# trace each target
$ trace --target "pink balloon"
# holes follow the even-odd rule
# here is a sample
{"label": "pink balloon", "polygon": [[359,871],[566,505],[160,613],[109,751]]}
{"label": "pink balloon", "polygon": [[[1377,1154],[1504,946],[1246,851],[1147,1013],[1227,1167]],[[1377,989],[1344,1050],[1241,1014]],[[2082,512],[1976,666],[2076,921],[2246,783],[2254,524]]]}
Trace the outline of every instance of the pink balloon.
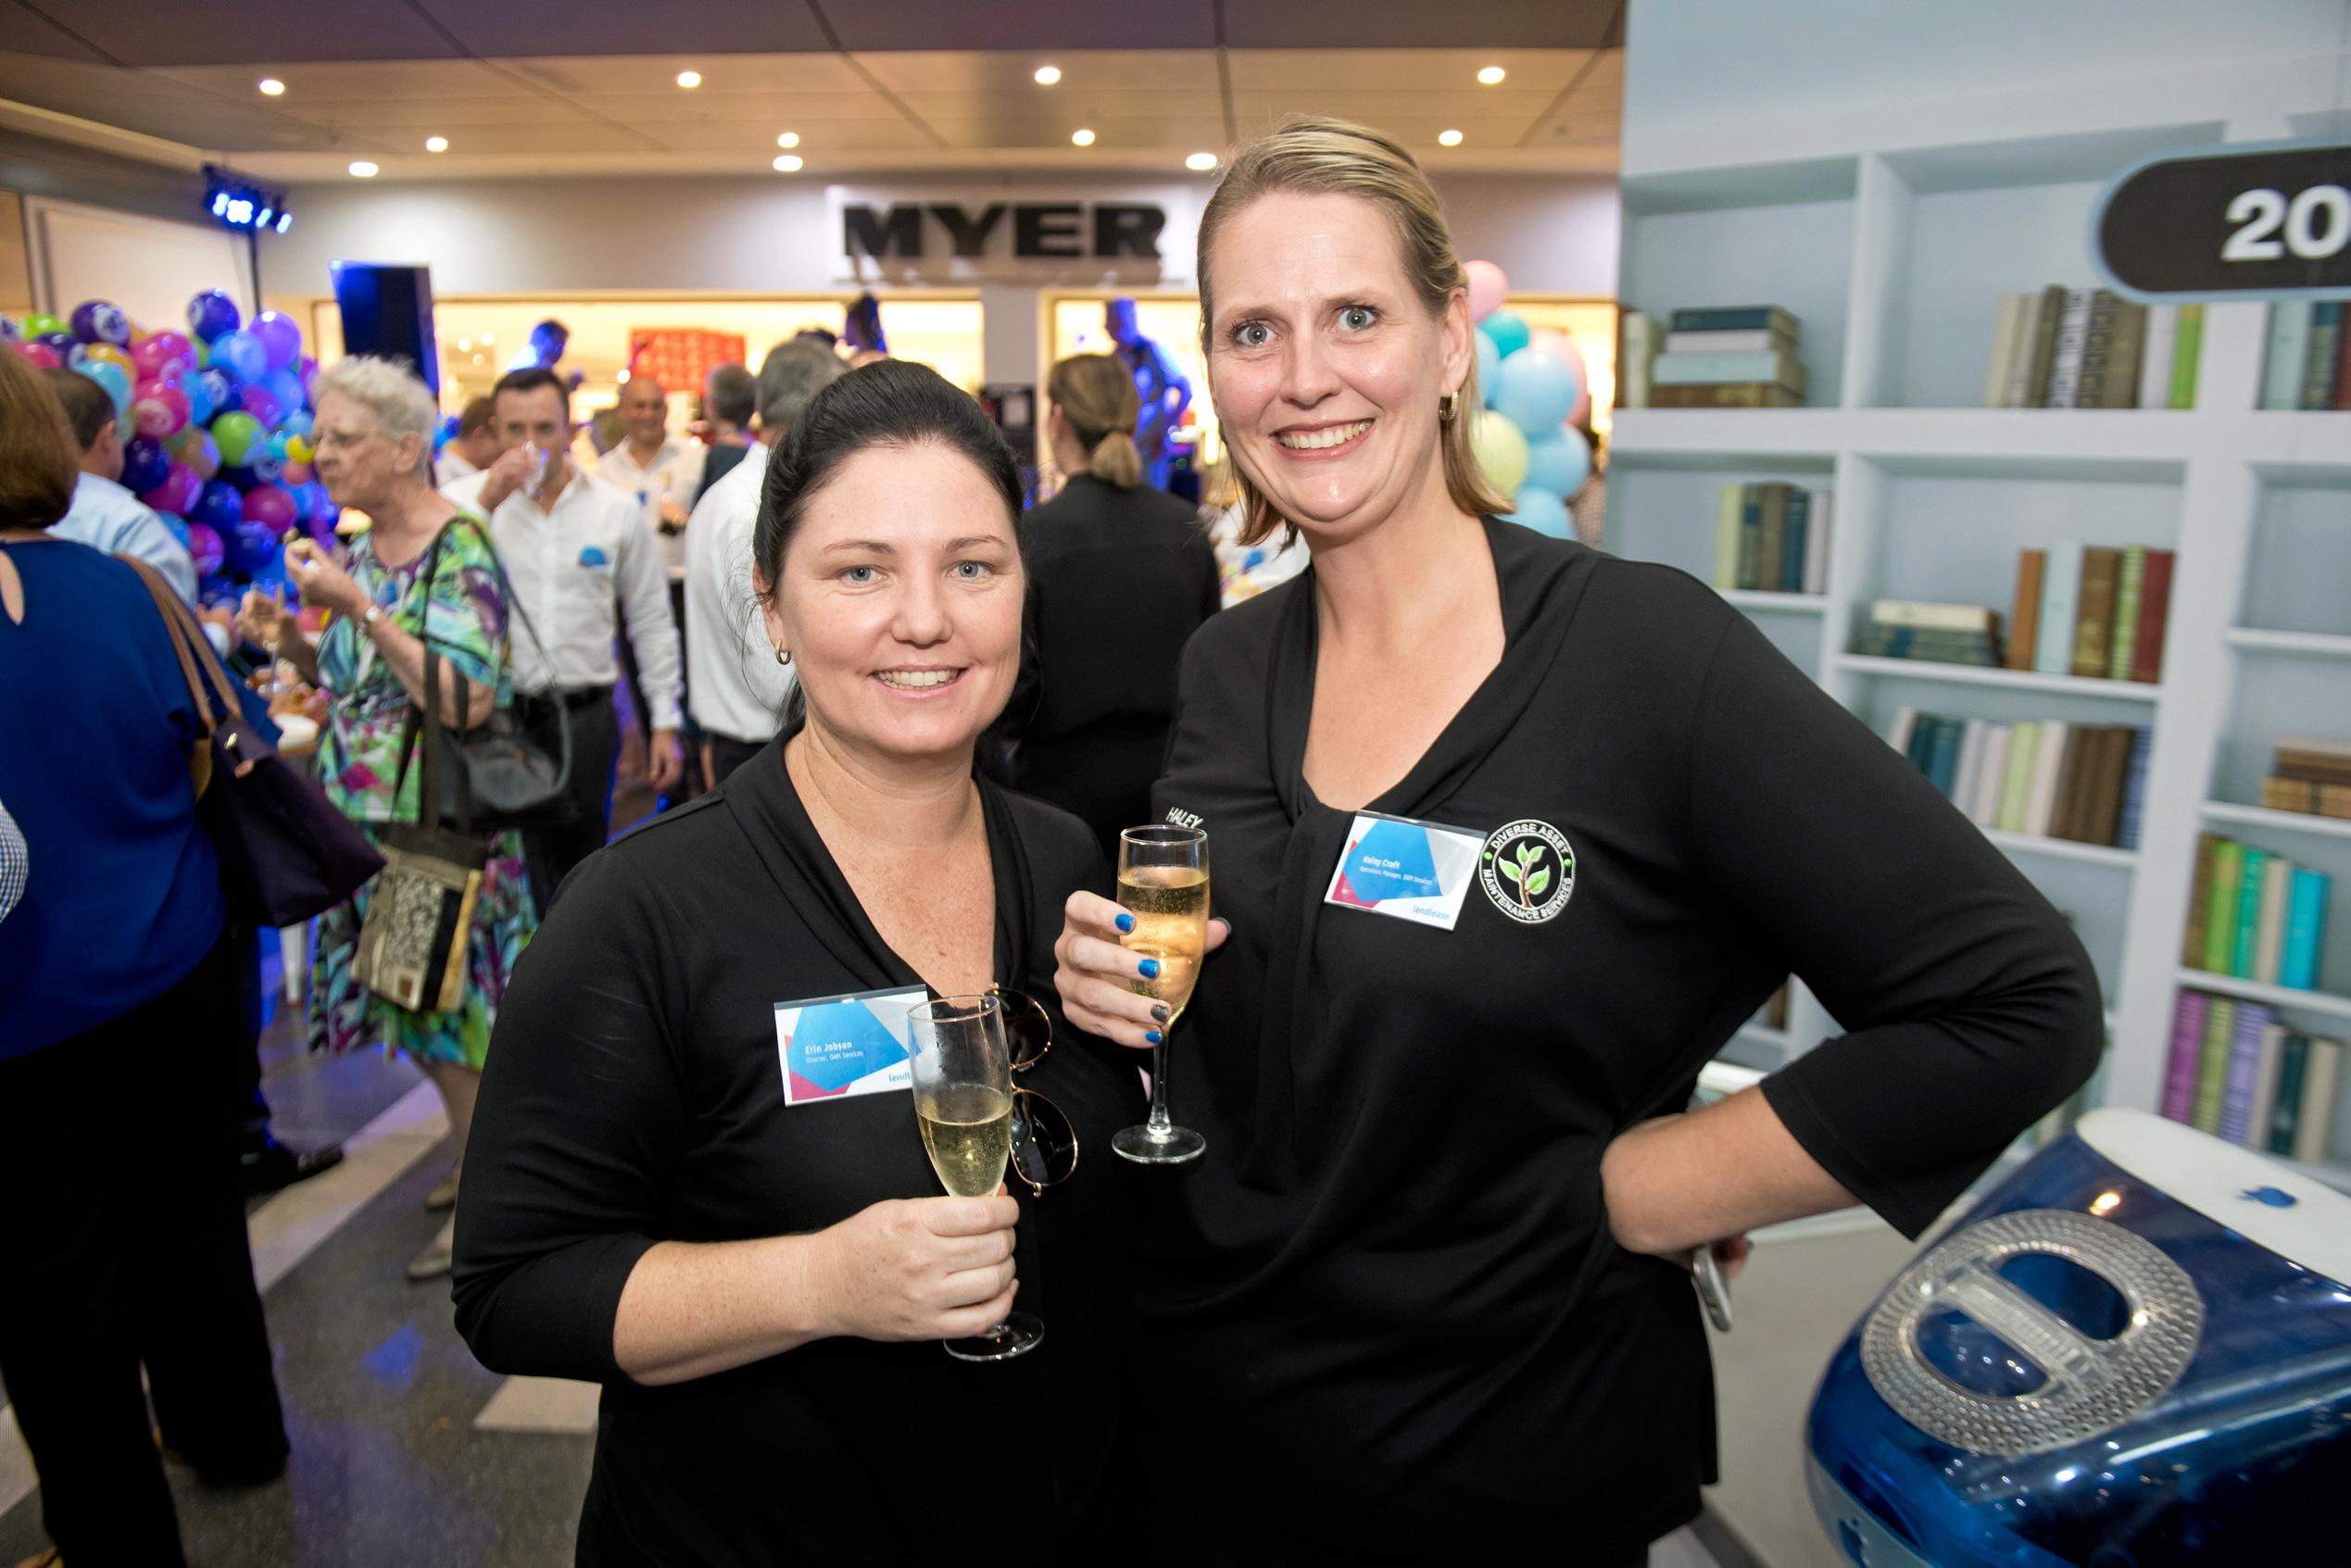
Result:
{"label": "pink balloon", "polygon": [[63,361],[51,346],[38,342],[21,341],[12,345],[16,351],[36,369],[50,369],[59,367]]}
{"label": "pink balloon", "polygon": [[189,423],[190,407],[185,394],[175,380],[151,378],[141,382],[135,389],[132,415],[139,434],[160,440],[177,433]]}
{"label": "pink balloon", "polygon": [[188,547],[199,575],[208,575],[219,571],[225,558],[225,545],[217,531],[204,523],[190,523]]}
{"label": "pink balloon", "polygon": [[172,374],[195,368],[193,347],[185,337],[175,332],[165,331],[152,335],[134,344],[129,351],[133,366],[142,380],[162,378],[170,367]]}
{"label": "pink balloon", "polygon": [[274,429],[283,417],[284,411],[278,398],[267,388],[257,383],[245,386],[240,396],[243,410],[257,420],[265,431]]}
{"label": "pink balloon", "polygon": [[1502,269],[1492,262],[1480,259],[1468,262],[1465,267],[1469,307],[1473,322],[1482,321],[1502,307],[1508,294],[1508,280]]}
{"label": "pink balloon", "polygon": [[284,464],[281,476],[281,483],[289,487],[308,483],[315,478],[315,471],[311,464],[290,460]]}
{"label": "pink balloon", "polygon": [[277,484],[260,484],[245,494],[243,514],[245,521],[266,524],[273,530],[282,531],[293,525],[296,517],[295,502],[288,491]]}
{"label": "pink balloon", "polygon": [[141,495],[142,502],[158,512],[184,514],[201,494],[204,482],[187,463],[174,460],[161,483]]}

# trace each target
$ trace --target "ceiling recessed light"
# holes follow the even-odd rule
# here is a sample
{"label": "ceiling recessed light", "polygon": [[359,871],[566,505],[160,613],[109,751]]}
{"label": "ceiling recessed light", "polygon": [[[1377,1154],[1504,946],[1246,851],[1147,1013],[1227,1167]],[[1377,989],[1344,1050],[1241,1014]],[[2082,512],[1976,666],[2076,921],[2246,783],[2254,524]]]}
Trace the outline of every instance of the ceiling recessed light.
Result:
{"label": "ceiling recessed light", "polygon": [[788,173],[799,171],[805,165],[802,157],[794,154],[785,154],[777,157],[773,160],[773,166],[777,171]]}
{"label": "ceiling recessed light", "polygon": [[781,148],[788,149],[798,147],[801,139],[797,132],[786,132],[779,134],[776,139],[776,144]]}
{"label": "ceiling recessed light", "polygon": [[1486,85],[1496,85],[1504,81],[1506,76],[1504,69],[1499,66],[1488,66],[1479,69],[1477,75],[1477,82]]}
{"label": "ceiling recessed light", "polygon": [[440,153],[447,150],[449,144],[446,138],[438,135],[427,138],[425,144],[426,151],[433,153]]}
{"label": "ceiling recessed light", "polygon": [[1062,78],[1062,72],[1059,67],[1048,64],[1037,68],[1034,73],[1034,79],[1038,84],[1050,86],[1058,83]]}
{"label": "ceiling recessed light", "polygon": [[1090,129],[1082,128],[1073,132],[1071,139],[1073,144],[1080,147],[1087,147],[1092,145],[1095,140],[1095,132]]}
{"label": "ceiling recessed light", "polygon": [[266,78],[259,81],[258,84],[258,91],[265,95],[273,96],[283,95],[286,90],[285,84],[280,80],[273,78]]}
{"label": "ceiling recessed light", "polygon": [[484,332],[481,336],[481,342],[485,345],[489,345],[495,343],[495,334],[489,332]]}
{"label": "ceiling recessed light", "polygon": [[702,84],[702,76],[698,71],[685,70],[678,73],[675,79],[676,85],[682,89],[695,89]]}
{"label": "ceiling recessed light", "polygon": [[1219,161],[1217,155],[1211,152],[1202,151],[1190,154],[1186,160],[1186,167],[1195,171],[1206,171],[1216,168]]}
{"label": "ceiling recessed light", "polygon": [[459,350],[462,352],[471,352],[473,345],[471,340],[468,338],[460,338],[458,345]]}
{"label": "ceiling recessed light", "polygon": [[348,167],[348,172],[353,176],[358,178],[371,178],[378,174],[379,167],[375,162],[365,160],[358,160],[351,163]]}
{"label": "ceiling recessed light", "polygon": [[1448,147],[1459,146],[1464,139],[1464,134],[1459,129],[1449,129],[1440,132],[1438,139],[1440,145]]}

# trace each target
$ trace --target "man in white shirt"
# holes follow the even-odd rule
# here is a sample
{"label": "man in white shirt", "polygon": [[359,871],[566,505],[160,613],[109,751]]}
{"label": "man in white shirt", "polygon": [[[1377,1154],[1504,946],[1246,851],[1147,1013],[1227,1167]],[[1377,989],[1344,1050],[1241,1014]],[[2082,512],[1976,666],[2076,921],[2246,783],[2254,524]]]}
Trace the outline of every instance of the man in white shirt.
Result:
{"label": "man in white shirt", "polygon": [[43,372],[63,404],[82,455],[74,495],[69,514],[47,531],[50,537],[74,540],[108,554],[127,555],[154,566],[192,608],[196,604],[197,577],[190,554],[155,512],[119,483],[125,462],[118,414],[109,393],[92,379],[69,369],[53,368]]}
{"label": "man in white shirt", "polygon": [[641,676],[652,730],[649,767],[656,790],[669,790],[682,776],[679,644],[655,543],[634,497],[578,470],[570,460],[569,390],[553,371],[535,369],[509,372],[496,385],[496,422],[504,450],[485,470],[444,488],[451,502],[486,520],[514,594],[509,628],[518,714],[534,730],[551,729],[562,709],[572,714],[573,823],[525,834],[526,856],[542,909],[571,869],[606,841],[619,733],[610,693],[619,674],[612,650],[623,616]]}
{"label": "man in white shirt", "polygon": [[595,470],[597,477],[635,498],[648,528],[655,532],[667,574],[673,583],[684,576],[684,542],[678,523],[665,521],[662,502],[674,496],[681,509],[691,504],[700,452],[695,442],[672,435],[667,428],[668,406],[666,389],[649,376],[635,375],[622,386],[618,410],[626,436],[622,443],[603,454]]}
{"label": "man in white shirt", "polygon": [[847,365],[820,344],[797,340],[777,345],[767,355],[758,377],[761,442],[698,500],[686,531],[686,639],[693,717],[705,736],[701,759],[710,788],[773,740],[795,683],[793,671],[773,659],[752,584],[752,537],[770,454],[817,392],[845,372]]}
{"label": "man in white shirt", "polygon": [[460,416],[458,430],[434,460],[434,483],[443,487],[487,467],[497,456],[501,446],[494,424],[494,399],[486,395],[470,399]]}

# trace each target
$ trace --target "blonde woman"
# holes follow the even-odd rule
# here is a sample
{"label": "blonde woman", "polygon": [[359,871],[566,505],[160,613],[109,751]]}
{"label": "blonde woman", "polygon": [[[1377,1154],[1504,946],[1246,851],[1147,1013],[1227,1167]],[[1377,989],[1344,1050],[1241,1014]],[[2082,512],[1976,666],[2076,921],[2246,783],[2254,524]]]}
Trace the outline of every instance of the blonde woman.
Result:
{"label": "blonde woman", "polygon": [[1048,380],[1048,431],[1055,463],[1069,481],[1058,495],[1030,511],[1025,524],[1025,552],[1032,580],[1027,628],[1034,650],[1009,712],[1022,737],[1013,760],[1015,787],[1076,813],[1113,851],[1118,833],[1145,820],[1174,709],[1176,664],[1187,638],[1219,608],[1219,574],[1213,548],[1190,506],[1143,483],[1144,466],[1133,436],[1138,413],[1138,389],[1123,363],[1109,356],[1081,355],[1058,361]]}
{"label": "blonde woman", "polygon": [[[1914,1236],[2094,1065],[2103,1035],[2096,980],[2064,921],[1934,789],[1699,581],[1510,525],[1468,449],[1476,365],[1462,270],[1428,181],[1392,138],[1343,121],[1298,120],[1238,152],[1202,216],[1198,270],[1211,391],[1247,490],[1250,540],[1295,526],[1313,552],[1305,574],[1209,623],[1188,647],[1157,814],[1209,832],[1228,938],[1205,966],[1176,1044],[1173,1111],[1208,1148],[1170,1188],[1164,1247],[1138,1298],[1156,1459],[1135,1470],[1197,1511],[1207,1561],[1563,1562],[1617,1568],[1695,1514],[1716,1462],[1708,1354],[1688,1256],[1755,1226],[1863,1201]],[[1696,1073],[1792,968],[1846,1028],[1747,1092],[1685,1116]],[[1136,1047],[1159,1030],[1105,898],[1073,896],[1056,979],[1075,1026]]]}

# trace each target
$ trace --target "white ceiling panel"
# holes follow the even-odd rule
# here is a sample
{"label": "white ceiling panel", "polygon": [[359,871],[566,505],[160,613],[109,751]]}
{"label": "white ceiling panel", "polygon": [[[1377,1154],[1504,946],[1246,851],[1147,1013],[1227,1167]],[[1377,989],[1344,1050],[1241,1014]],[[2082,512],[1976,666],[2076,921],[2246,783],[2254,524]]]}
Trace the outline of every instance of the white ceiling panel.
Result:
{"label": "white ceiling panel", "polygon": [[[674,94],[681,97],[749,91],[857,92],[868,87],[850,61],[839,56],[809,54],[727,55],[708,54],[603,57],[570,56],[502,61],[544,85],[570,94]],[[704,82],[699,89],[681,89],[674,84],[677,73],[690,69],[700,73]]]}
{"label": "white ceiling panel", "polygon": [[[1092,151],[1099,155],[1118,148],[1216,149],[1225,143],[1222,115],[1205,114],[1188,117],[1108,119],[1087,123],[1098,134]],[[1060,119],[982,118],[929,121],[951,145],[963,148],[1037,148],[1070,145],[1071,124]]]}
{"label": "white ceiling panel", "polygon": [[[894,150],[911,151],[935,148],[936,143],[903,119],[869,119],[856,120],[792,122],[802,141],[795,150],[813,165],[826,157],[848,151],[865,153]],[[769,120],[751,122],[717,121],[646,125],[642,129],[669,147],[684,152],[741,152],[755,166],[772,160],[780,151],[775,143],[777,122]]]}
{"label": "white ceiling panel", "polygon": [[591,118],[571,100],[550,94],[517,93],[505,97],[441,96],[409,99],[395,97],[342,100],[324,104],[304,103],[288,109],[292,117],[314,125],[373,131],[396,135],[449,133],[448,127],[460,126],[578,122]]}

